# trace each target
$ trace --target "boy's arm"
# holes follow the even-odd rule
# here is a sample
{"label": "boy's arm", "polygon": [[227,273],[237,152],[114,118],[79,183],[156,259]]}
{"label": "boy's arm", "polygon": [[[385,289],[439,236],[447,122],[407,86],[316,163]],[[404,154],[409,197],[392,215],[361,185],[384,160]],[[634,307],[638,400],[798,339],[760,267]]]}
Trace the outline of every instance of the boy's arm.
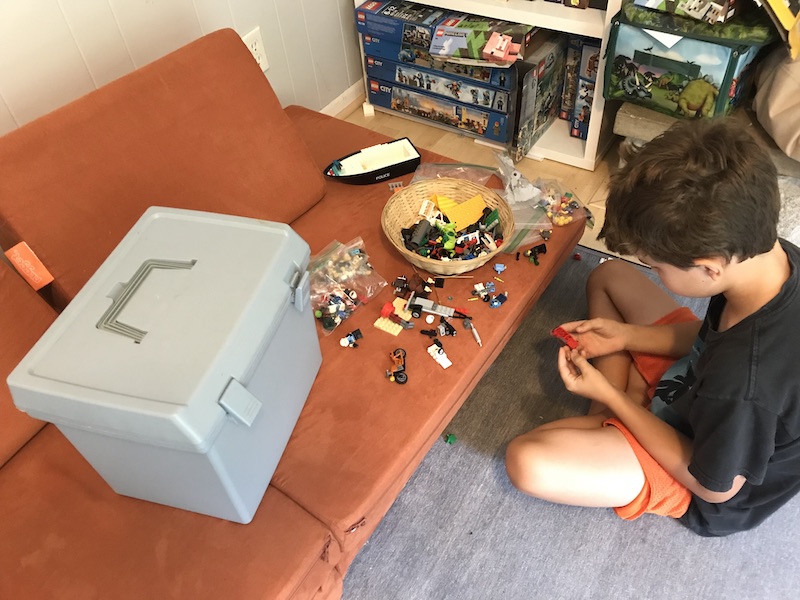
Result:
{"label": "boy's arm", "polygon": [[695,495],[709,503],[722,503],[736,495],[746,481],[744,477],[740,475],[734,478],[732,487],[727,492],[715,492],[704,487],[688,470],[692,455],[692,441],[620,391],[615,389],[608,399],[606,404],[611,411],[627,428],[647,452],[671,475],[686,487]]}
{"label": "boy's arm", "polygon": [[628,325],[628,332],[626,338],[626,350],[679,358],[685,356],[689,353],[702,325],[701,320],[661,325]]}
{"label": "boy's arm", "polygon": [[[559,356],[559,369],[569,390],[602,403],[624,424],[642,446],[666,471],[698,497],[710,503],[724,502],[736,495],[746,480],[742,475],[736,477],[731,488],[724,492],[718,492],[707,489],[687,470],[692,458],[692,441],[650,412],[614,386],[577,351],[569,353],[562,347]],[[570,362],[575,366],[570,368]]]}
{"label": "boy's arm", "polygon": [[678,358],[685,356],[689,353],[702,324],[701,320],[665,325],[635,325],[602,318],[565,323],[560,326],[577,338],[584,354],[588,358],[607,355],[623,350],[640,352]]}

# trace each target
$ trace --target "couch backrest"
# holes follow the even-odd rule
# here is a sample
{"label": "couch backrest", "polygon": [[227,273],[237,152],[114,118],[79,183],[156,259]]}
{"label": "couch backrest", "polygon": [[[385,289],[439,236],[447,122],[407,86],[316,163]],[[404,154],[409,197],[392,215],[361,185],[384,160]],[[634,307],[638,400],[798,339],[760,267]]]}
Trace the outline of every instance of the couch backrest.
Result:
{"label": "couch backrest", "polygon": [[265,77],[236,32],[229,29],[214,32],[75,101],[0,138],[0,246],[7,248],[25,240],[56,279],[51,286],[54,306],[61,309],[83,285],[149,205],[160,205],[233,214],[289,223],[319,201],[325,192],[324,179]]}
{"label": "couch backrest", "polygon": [[5,379],[27,352],[55,319],[56,314],[9,265],[0,259],[0,467],[43,427],[44,423],[29,417],[14,406]]}

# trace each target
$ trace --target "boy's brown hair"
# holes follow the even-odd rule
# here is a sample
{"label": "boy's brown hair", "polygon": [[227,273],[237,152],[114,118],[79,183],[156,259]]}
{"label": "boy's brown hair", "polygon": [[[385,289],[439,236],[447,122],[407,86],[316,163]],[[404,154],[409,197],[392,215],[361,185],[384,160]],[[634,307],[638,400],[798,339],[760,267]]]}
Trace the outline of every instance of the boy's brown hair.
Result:
{"label": "boy's brown hair", "polygon": [[743,127],[728,117],[710,120],[681,121],[634,153],[625,165],[611,177],[605,222],[599,236],[610,250],[623,254],[644,254],[657,261],[683,268],[691,267],[695,259],[713,257],[746,259],[771,250],[777,238],[777,226],[780,209],[780,198],[775,167],[767,153]]}

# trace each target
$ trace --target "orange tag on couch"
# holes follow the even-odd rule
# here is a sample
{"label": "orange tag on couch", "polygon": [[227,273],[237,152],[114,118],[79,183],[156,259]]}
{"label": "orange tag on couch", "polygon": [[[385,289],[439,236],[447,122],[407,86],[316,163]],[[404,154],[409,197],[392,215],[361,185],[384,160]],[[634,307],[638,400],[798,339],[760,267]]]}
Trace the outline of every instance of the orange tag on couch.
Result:
{"label": "orange tag on couch", "polygon": [[27,282],[32,286],[34,290],[38,290],[51,282],[55,279],[25,242],[20,242],[4,253],[8,259]]}

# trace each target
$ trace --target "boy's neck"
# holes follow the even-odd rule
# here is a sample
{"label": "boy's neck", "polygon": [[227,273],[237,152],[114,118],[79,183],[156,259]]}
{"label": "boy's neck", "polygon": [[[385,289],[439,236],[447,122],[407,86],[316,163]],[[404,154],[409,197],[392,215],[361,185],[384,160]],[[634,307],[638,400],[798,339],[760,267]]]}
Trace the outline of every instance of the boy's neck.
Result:
{"label": "boy's neck", "polygon": [[777,241],[771,250],[746,260],[729,264],[729,286],[723,293],[726,299],[726,304],[718,326],[721,331],[728,329],[760,309],[776,296],[789,277],[791,268],[786,253]]}

